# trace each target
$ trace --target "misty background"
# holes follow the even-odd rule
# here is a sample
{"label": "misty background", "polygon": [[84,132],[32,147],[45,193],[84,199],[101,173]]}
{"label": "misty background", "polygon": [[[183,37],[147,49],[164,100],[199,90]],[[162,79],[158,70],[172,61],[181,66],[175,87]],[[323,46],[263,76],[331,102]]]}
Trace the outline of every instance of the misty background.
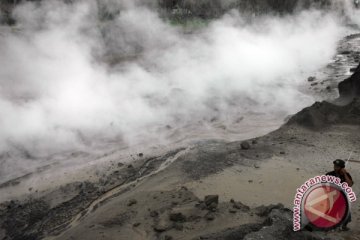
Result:
{"label": "misty background", "polygon": [[[72,151],[105,152],[109,149],[144,149],[156,146],[167,146],[201,138],[243,139],[264,134],[279,127],[287,116],[293,114],[317,100],[307,89],[307,78],[330,62],[336,51],[337,42],[354,29],[360,22],[360,11],[354,8],[351,1],[335,1],[327,10],[315,9],[297,10],[291,14],[249,15],[235,9],[230,9],[213,19],[207,18],[184,22],[165,17],[155,1],[110,0],[104,1],[48,1],[23,2],[15,6],[11,13],[14,24],[2,24],[0,30],[0,182],[52,161],[53,154]],[[171,9],[172,13],[183,9]]]}

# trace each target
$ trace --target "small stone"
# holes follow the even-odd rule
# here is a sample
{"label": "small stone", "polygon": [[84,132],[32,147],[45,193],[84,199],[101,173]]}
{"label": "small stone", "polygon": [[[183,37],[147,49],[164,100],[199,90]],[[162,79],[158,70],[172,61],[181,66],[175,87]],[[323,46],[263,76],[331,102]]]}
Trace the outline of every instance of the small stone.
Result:
{"label": "small stone", "polygon": [[280,151],[280,154],[284,155],[286,153],[284,151]]}
{"label": "small stone", "polygon": [[180,212],[173,212],[175,213],[170,213],[169,218],[171,221],[176,222],[185,222],[186,220],[186,216],[184,215]]}
{"label": "small stone", "polygon": [[232,207],[235,209],[246,211],[250,210],[250,207],[249,207],[244,204],[240,202],[235,202]]}
{"label": "small stone", "polygon": [[299,169],[301,168],[296,168],[297,171],[301,170]]}
{"label": "small stone", "polygon": [[205,217],[206,217],[206,220],[211,221],[215,219],[215,215],[213,213],[209,212]]}
{"label": "small stone", "polygon": [[155,217],[159,216],[159,213],[156,211],[151,211],[150,214],[151,217]]}
{"label": "small stone", "polygon": [[252,180],[248,180],[249,183],[252,183],[254,181]]}
{"label": "small stone", "polygon": [[143,153],[139,153],[138,155],[139,157],[143,157]]}
{"label": "small stone", "polygon": [[136,223],[135,224],[134,222],[133,227],[137,227],[142,223],[138,222]]}
{"label": "small stone", "polygon": [[316,78],[314,76],[310,76],[309,78],[308,76],[308,82],[312,82],[315,81]]}
{"label": "small stone", "polygon": [[243,141],[241,144],[241,149],[246,150],[250,149],[250,145],[247,141]]}
{"label": "small stone", "polygon": [[129,200],[129,201],[127,205],[127,206],[131,206],[137,204],[137,200],[136,199],[133,199]]}
{"label": "small stone", "polygon": [[219,202],[219,196],[217,195],[207,195],[206,197],[205,195],[204,202],[207,207],[211,206],[212,203],[215,203],[217,205]]}
{"label": "small stone", "polygon": [[257,144],[257,140],[255,139],[253,140],[252,141],[253,146],[255,144]]}
{"label": "small stone", "polygon": [[209,205],[211,206],[208,206],[208,210],[209,209],[213,211],[216,211],[217,207],[218,204],[214,202]]}
{"label": "small stone", "polygon": [[234,209],[229,209],[229,213],[235,213],[238,212]]}
{"label": "small stone", "polygon": [[311,83],[311,86],[315,86],[319,84],[316,82],[315,83]]}
{"label": "small stone", "polygon": [[254,168],[258,169],[259,167],[260,169],[260,166],[256,164],[254,164]]}
{"label": "small stone", "polygon": [[267,216],[273,209],[280,209],[284,207],[281,203],[275,205],[273,204],[266,206],[262,205],[258,207],[255,208],[255,211],[256,215],[257,215],[261,217]]}
{"label": "small stone", "polygon": [[169,235],[165,235],[163,238],[163,240],[172,240],[173,238],[173,237]]}
{"label": "small stone", "polygon": [[170,223],[166,221],[160,221],[152,228],[157,232],[163,232],[168,230],[172,228],[172,224],[168,224]]}

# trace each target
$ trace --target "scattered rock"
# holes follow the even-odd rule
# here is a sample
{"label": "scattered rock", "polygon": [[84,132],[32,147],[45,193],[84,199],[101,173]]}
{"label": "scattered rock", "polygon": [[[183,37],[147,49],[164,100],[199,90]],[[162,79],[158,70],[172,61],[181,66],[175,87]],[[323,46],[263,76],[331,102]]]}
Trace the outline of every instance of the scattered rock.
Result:
{"label": "scattered rock", "polygon": [[179,212],[172,212],[174,213],[170,213],[169,218],[171,221],[176,222],[184,222],[186,221],[186,217],[183,213]]}
{"label": "scattered rock", "polygon": [[133,224],[133,227],[137,227],[142,224],[139,222],[137,222]]}
{"label": "scattered rock", "polygon": [[235,213],[238,212],[234,209],[229,209],[229,213]]}
{"label": "scattered rock", "polygon": [[356,69],[354,69],[354,73],[347,79],[346,79],[338,84],[339,94],[340,94],[340,98],[344,99],[348,99],[352,100],[353,97],[360,96],[360,63]]}
{"label": "scattered rock", "polygon": [[235,209],[241,210],[244,211],[249,211],[250,209],[250,207],[240,202],[234,202],[232,207]]}
{"label": "scattered rock", "polygon": [[163,232],[171,229],[173,225],[167,221],[162,219],[163,220],[161,220],[158,222],[156,224],[153,229],[157,232]]}
{"label": "scattered rock", "polygon": [[129,201],[127,205],[127,206],[131,206],[137,204],[137,200],[136,199],[133,199],[129,200]]}
{"label": "scattered rock", "polygon": [[320,231],[318,232],[312,232],[304,231],[294,232],[292,229],[293,220],[292,211],[288,209],[282,208],[274,209],[266,215],[267,219],[261,228],[257,231],[253,231],[245,236],[242,240],[256,240],[260,239],[273,240],[285,239],[300,240],[306,239],[310,240],[320,240],[343,239],[338,237],[333,238],[332,236]]}
{"label": "scattered rock", "polygon": [[350,72],[353,73],[355,72],[357,68],[350,68]]}
{"label": "scattered rock", "polygon": [[262,206],[264,205],[255,208],[254,211],[255,209],[255,214],[261,217],[266,216],[274,209],[279,209],[284,208],[283,204],[279,204],[281,203],[275,205],[273,204],[266,206]]}
{"label": "scattered rock", "polygon": [[249,142],[245,141],[241,142],[241,149],[246,150],[250,149],[250,145]]}
{"label": "scattered rock", "polygon": [[208,206],[208,209],[212,211],[216,211],[218,204],[214,202],[212,203]]}
{"label": "scattered rock", "polygon": [[150,214],[150,216],[154,218],[154,217],[158,217],[159,215],[160,214],[156,211],[151,211]]}
{"label": "scattered rock", "polygon": [[280,151],[280,154],[284,155],[286,153],[284,151]]}
{"label": "scattered rock", "polygon": [[211,208],[217,207],[217,206],[219,202],[219,196],[217,195],[208,195],[204,197],[204,202],[206,206],[206,207]]}
{"label": "scattered rock", "polygon": [[311,77],[308,77],[308,82],[312,82],[316,80],[317,79],[313,76],[309,76]]}
{"label": "scattered rock", "polygon": [[211,212],[207,213],[205,216],[206,220],[211,221],[213,221],[215,218],[215,214]]}

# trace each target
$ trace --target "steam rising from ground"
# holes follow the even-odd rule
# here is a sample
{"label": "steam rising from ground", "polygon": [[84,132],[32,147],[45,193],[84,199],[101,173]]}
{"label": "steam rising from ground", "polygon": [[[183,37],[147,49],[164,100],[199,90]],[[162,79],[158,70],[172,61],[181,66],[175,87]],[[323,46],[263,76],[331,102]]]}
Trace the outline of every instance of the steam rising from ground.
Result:
{"label": "steam rising from ground", "polygon": [[293,16],[279,17],[264,17],[249,22],[237,12],[233,11],[191,34],[186,34],[181,26],[175,26],[160,18],[155,10],[133,3],[129,0],[121,2],[120,13],[108,19],[100,19],[96,1],[81,1],[70,5],[57,1],[48,1],[22,4],[15,9],[14,14],[18,24],[15,28],[3,27],[0,34],[0,150],[4,152],[12,148],[24,148],[34,156],[72,148],[88,147],[105,139],[116,139],[130,145],[155,138],[159,142],[167,141],[167,131],[197,124],[210,132],[214,130],[211,123],[217,121],[227,125],[238,123],[241,118],[253,113],[282,118],[311,103],[313,99],[298,90],[308,76],[328,62],[335,52],[337,42],[344,34],[345,28],[335,14],[316,11],[306,11]]}

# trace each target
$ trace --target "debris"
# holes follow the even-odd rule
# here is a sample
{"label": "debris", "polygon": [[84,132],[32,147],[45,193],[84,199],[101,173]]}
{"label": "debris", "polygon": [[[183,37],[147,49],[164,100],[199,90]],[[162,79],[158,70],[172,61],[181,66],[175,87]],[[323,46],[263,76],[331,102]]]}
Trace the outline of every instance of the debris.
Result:
{"label": "debris", "polygon": [[183,213],[179,212],[172,212],[174,213],[170,213],[169,218],[171,221],[176,222],[184,222],[186,221],[186,217]]}
{"label": "debris", "polygon": [[206,214],[205,218],[207,219],[205,220],[211,221],[215,219],[215,217],[214,213],[210,212],[207,214]]}
{"label": "debris", "polygon": [[241,144],[241,149],[246,150],[250,149],[250,145],[247,141],[243,141]]}
{"label": "debris", "polygon": [[127,205],[127,206],[131,206],[137,204],[137,200],[136,199],[133,199],[129,200],[129,201]]}
{"label": "debris", "polygon": [[217,206],[219,202],[219,196],[217,195],[207,195],[206,197],[205,195],[204,202],[207,207],[208,207],[216,205]]}
{"label": "debris", "polygon": [[316,80],[316,77],[312,76],[311,76],[309,77],[308,78],[308,82],[312,82]]}

